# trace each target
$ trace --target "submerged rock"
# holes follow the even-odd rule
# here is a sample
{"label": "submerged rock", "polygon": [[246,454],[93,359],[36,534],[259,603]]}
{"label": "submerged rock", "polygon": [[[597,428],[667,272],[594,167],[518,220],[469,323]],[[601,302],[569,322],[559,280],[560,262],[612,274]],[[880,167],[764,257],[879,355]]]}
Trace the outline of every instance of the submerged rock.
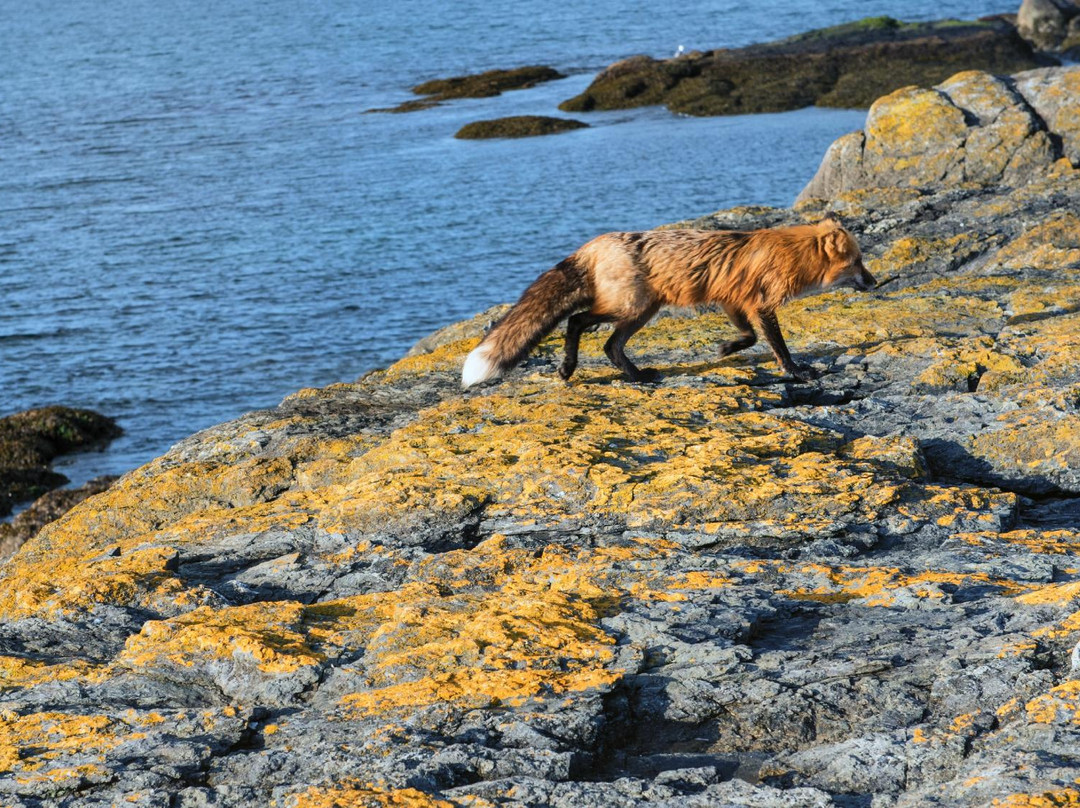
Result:
{"label": "submerged rock", "polygon": [[280,405],[198,433],[48,526],[0,570],[0,791],[6,804],[567,806],[956,806],[1070,804],[1077,796],[1080,694],[1070,662],[1079,634],[1080,499],[1080,171],[1065,158],[1018,187],[961,183],[857,189],[785,209],[741,208],[699,219],[694,227],[751,227],[818,219],[831,208],[858,237],[881,288],[871,295],[840,291],[794,301],[779,314],[793,352],[824,374],[811,384],[784,382],[764,346],[720,360],[715,346],[735,333],[719,313],[662,315],[629,345],[664,373],[657,386],[627,384],[602,355],[603,333],[586,335],[573,384],[556,377],[562,337],[555,333],[507,379],[461,393],[460,366],[491,315],[440,332],[396,364],[354,383],[298,392]]}
{"label": "submerged rock", "polygon": [[717,115],[783,111],[814,105],[833,107],[865,107],[884,94],[908,84],[932,85],[963,69],[979,69],[1000,73],[1010,73],[1040,66],[1030,47],[1009,23],[999,19],[974,22],[903,23],[885,16],[814,31],[772,43],[739,48],[690,53],[662,61],[640,55],[617,63],[602,71],[583,93],[560,104],[560,109],[573,112],[663,104],[674,112],[692,115]]}
{"label": "submerged rock", "polygon": [[560,133],[588,127],[588,124],[572,119],[544,116],[526,115],[474,122],[463,126],[454,136],[460,139],[480,139],[528,137]]}

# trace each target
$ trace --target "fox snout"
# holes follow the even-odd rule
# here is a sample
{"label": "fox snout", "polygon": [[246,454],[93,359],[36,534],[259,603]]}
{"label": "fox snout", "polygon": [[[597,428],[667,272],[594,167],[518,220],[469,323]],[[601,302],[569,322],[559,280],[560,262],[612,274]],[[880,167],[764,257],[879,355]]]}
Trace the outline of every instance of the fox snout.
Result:
{"label": "fox snout", "polygon": [[855,289],[862,291],[869,291],[877,286],[876,280],[860,261],[855,268],[856,271],[853,278],[852,284]]}

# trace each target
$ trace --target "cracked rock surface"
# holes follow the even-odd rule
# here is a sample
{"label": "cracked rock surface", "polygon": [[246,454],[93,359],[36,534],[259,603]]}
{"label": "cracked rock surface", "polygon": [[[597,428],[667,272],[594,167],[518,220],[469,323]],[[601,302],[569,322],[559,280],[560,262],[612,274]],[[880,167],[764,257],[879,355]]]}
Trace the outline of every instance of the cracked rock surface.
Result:
{"label": "cracked rock surface", "polygon": [[279,405],[196,434],[47,527],[0,570],[0,803],[15,806],[481,805],[566,806],[1048,806],[1080,803],[1080,687],[1073,650],[1080,638],[1080,369],[1080,170],[1065,156],[1015,185],[967,182],[859,188],[785,209],[740,208],[701,219],[694,226],[743,228],[815,220],[831,208],[858,237],[881,288],[872,294],[837,292],[795,301],[779,313],[792,352],[824,374],[808,385],[782,379],[765,346],[719,360],[715,348],[734,332],[719,313],[666,312],[630,342],[630,353],[664,373],[655,386],[627,384],[602,356],[603,332],[586,336],[572,384],[557,379],[558,333],[507,379],[461,394],[459,367],[490,318],[483,315],[429,338],[410,356],[355,383],[297,392]]}

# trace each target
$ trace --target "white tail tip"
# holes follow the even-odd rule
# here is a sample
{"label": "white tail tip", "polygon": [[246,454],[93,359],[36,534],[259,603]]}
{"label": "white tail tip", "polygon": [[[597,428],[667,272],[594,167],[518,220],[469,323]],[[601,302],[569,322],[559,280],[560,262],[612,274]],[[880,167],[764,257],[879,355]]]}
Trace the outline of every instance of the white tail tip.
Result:
{"label": "white tail tip", "polygon": [[464,364],[462,372],[462,388],[464,389],[498,375],[499,371],[496,363],[487,356],[490,346],[480,345],[469,354]]}

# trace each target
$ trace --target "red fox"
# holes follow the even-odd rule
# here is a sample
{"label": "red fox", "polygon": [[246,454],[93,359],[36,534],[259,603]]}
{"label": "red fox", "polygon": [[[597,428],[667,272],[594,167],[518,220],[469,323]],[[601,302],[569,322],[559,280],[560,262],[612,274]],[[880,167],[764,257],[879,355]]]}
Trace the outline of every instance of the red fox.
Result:
{"label": "red fox", "polygon": [[640,369],[624,354],[625,343],[665,305],[682,306],[719,303],[741,336],[718,346],[721,358],[754,345],[757,340],[754,325],[759,326],[783,372],[803,382],[817,376],[813,370],[793,362],[776,319],[776,310],[792,298],[844,286],[867,291],[877,284],[865,267],[856,241],[832,213],[817,224],[744,231],[711,231],[682,229],[609,233],[593,239],[540,277],[526,289],[519,301],[493,328],[465,360],[461,386],[468,387],[498,375],[519,363],[559,321],[569,315],[565,340],[565,355],[557,373],[568,380],[577,367],[579,340],[584,330],[601,323],[614,323],[614,332],[603,347],[607,358],[633,382],[652,382],[660,375],[653,369]]}

